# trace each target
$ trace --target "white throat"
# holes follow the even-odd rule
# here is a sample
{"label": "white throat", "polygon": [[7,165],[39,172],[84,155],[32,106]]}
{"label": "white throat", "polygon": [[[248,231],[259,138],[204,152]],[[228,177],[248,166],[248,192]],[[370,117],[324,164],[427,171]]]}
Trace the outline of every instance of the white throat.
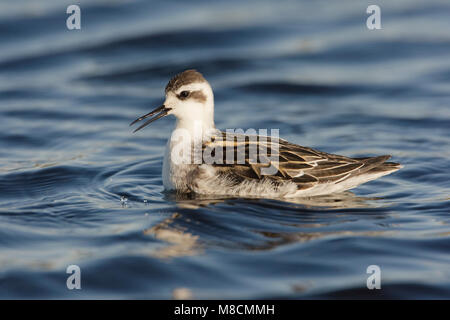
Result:
{"label": "white throat", "polygon": [[202,137],[203,136],[215,128],[213,106],[212,108],[212,112],[204,113],[197,113],[198,117],[193,117],[189,116],[185,117],[177,117],[175,129],[182,129],[186,130],[193,136],[197,136],[201,132]]}

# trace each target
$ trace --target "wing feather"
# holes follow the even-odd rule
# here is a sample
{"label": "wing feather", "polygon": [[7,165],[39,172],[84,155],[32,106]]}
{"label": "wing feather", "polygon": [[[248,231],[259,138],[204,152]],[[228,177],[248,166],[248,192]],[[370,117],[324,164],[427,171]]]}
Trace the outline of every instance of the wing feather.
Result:
{"label": "wing feather", "polygon": [[[226,148],[221,154],[223,155],[222,164],[213,164],[221,173],[231,177],[236,181],[270,179],[279,182],[292,182],[296,184],[298,189],[307,189],[319,183],[332,182],[338,183],[345,180],[349,177],[368,171],[385,162],[390,156],[384,156],[368,158],[350,158],[338,155],[330,154],[287,142],[286,140],[262,136],[255,136],[222,132],[203,144],[203,149],[221,147]],[[262,175],[261,168],[274,165],[278,170],[274,175]],[[229,156],[225,150],[233,150],[233,158]]]}

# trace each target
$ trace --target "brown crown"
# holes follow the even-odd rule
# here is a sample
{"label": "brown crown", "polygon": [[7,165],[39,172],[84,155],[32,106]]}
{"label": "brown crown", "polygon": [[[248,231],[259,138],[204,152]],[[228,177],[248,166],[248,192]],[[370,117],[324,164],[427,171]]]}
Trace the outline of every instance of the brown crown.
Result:
{"label": "brown crown", "polygon": [[199,83],[204,82],[206,81],[201,73],[193,69],[189,69],[182,72],[176,75],[172,78],[170,80],[166,86],[165,91],[166,93],[170,91],[174,92],[184,85],[194,83]]}

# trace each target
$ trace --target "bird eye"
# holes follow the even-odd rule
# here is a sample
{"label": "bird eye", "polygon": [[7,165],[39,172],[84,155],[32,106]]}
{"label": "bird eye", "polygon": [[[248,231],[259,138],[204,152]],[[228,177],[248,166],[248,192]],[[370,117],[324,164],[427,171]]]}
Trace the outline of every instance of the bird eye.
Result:
{"label": "bird eye", "polygon": [[187,98],[189,96],[190,92],[188,91],[183,91],[178,95],[182,98]]}

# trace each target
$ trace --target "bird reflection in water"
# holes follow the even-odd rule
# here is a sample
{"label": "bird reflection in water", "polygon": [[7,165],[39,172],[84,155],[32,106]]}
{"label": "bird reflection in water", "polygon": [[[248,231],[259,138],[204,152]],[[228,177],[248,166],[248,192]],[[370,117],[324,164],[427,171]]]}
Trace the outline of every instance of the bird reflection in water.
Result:
{"label": "bird reflection in water", "polygon": [[[266,200],[280,202],[281,205],[299,205],[298,208],[319,209],[337,209],[360,208],[371,208],[380,206],[373,201],[381,198],[367,197],[360,197],[349,191],[344,192],[319,196],[315,196],[300,198],[246,198],[238,198],[240,199],[252,202],[258,202]],[[193,209],[237,199],[239,199],[234,197],[216,197],[208,195],[203,195],[191,193],[187,194],[181,194],[171,193],[166,195],[166,200],[171,201],[175,201],[180,208]]]}
{"label": "bird reflection in water", "polygon": [[143,231],[145,235],[150,235],[168,244],[152,251],[150,255],[160,258],[172,258],[176,257],[197,255],[202,252],[202,247],[198,242],[199,236],[187,232],[181,228],[174,227],[174,221],[181,216],[179,213],[173,213],[170,217],[165,219],[156,225]]}
{"label": "bird reflection in water", "polygon": [[[192,256],[202,254],[205,249],[205,244],[214,242],[229,246],[228,240],[220,239],[215,240],[201,233],[196,235],[186,231],[199,229],[191,227],[195,220],[190,217],[193,211],[229,201],[235,201],[239,199],[228,197],[215,197],[192,194],[185,194],[167,193],[164,200],[175,202],[179,210],[155,225],[145,230],[144,234],[151,236],[165,243],[153,249],[150,254],[156,258],[167,259],[185,256]],[[280,210],[299,211],[298,223],[278,221],[280,224],[287,225],[301,229],[308,228],[315,228],[319,229],[328,225],[327,221],[303,224],[301,214],[314,214],[330,210],[337,213],[342,214],[338,209],[371,208],[381,207],[376,198],[360,197],[348,191],[342,193],[320,196],[293,199],[289,200],[283,199],[260,199],[256,198],[244,199],[238,201],[245,201],[255,205],[269,206],[273,208],[279,207]],[[258,245],[253,244],[251,248],[241,243],[234,243],[230,245],[249,250],[267,250],[285,244],[295,242],[305,242],[343,232],[350,236],[378,236],[379,232],[371,232],[329,231],[276,232],[252,229],[252,232],[262,235],[265,240]],[[211,229],[211,225],[200,225],[200,229]],[[201,224],[208,223],[201,220]],[[201,239],[205,236],[209,239]]]}

